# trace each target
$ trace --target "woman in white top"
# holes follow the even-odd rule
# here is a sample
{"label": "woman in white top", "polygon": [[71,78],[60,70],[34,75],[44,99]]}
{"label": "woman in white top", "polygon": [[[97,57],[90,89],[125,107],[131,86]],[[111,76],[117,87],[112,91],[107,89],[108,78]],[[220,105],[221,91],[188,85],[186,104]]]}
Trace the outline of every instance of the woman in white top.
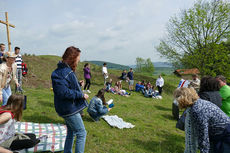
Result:
{"label": "woman in white top", "polygon": [[16,76],[17,65],[15,63],[16,54],[12,52],[7,52],[4,54],[4,58],[5,62],[3,62],[0,66],[0,102],[3,102],[2,106],[6,105],[7,103],[7,101],[11,94],[11,91],[10,84],[13,79],[17,87],[19,87],[19,84],[17,79]]}
{"label": "woman in white top", "polygon": [[161,95],[163,86],[164,86],[164,80],[160,74],[158,78],[156,81],[156,85],[158,89],[160,95]]}

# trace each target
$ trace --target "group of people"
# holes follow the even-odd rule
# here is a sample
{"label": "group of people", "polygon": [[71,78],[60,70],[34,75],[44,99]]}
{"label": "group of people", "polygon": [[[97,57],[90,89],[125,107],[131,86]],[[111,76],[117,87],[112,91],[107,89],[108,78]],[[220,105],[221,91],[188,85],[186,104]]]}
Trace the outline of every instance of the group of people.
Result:
{"label": "group of people", "polygon": [[135,89],[136,92],[140,92],[146,97],[157,98],[161,99],[162,98],[161,93],[162,95],[162,91],[164,84],[164,80],[160,74],[156,81],[156,85],[158,89],[159,90],[155,90],[155,86],[153,85],[149,82],[145,83],[144,79],[143,81],[140,81],[136,84]]}
{"label": "group of people", "polygon": [[114,81],[110,78],[111,79],[107,82],[106,82],[105,86],[105,90],[108,92],[110,92],[114,94],[118,94],[119,95],[128,97],[128,96],[132,94],[130,93],[129,93],[125,90],[122,88],[122,80],[118,81],[114,84],[114,87],[112,87],[112,82]]}
{"label": "group of people", "polygon": [[[230,147],[230,117],[230,88],[226,83],[226,79],[222,76],[217,76],[216,78],[210,77],[205,77],[201,79],[199,87],[197,91],[192,87],[184,88],[186,87],[178,88],[174,93],[174,97],[178,102],[180,108],[186,109],[185,122],[185,144],[186,142],[185,152],[195,152],[199,149],[201,153],[212,152],[225,153],[229,151]],[[77,137],[76,141],[75,150],[76,153],[83,153],[85,145],[86,137],[87,133],[80,113],[84,108],[88,107],[87,111],[94,121],[98,121],[101,117],[103,115],[109,112],[113,108],[108,108],[106,102],[104,95],[106,90],[111,90],[112,80],[107,83],[108,73],[107,69],[103,68],[103,73],[106,89],[100,89],[97,94],[97,95],[92,98],[89,105],[87,101],[89,97],[87,93],[89,93],[91,75],[90,66],[87,62],[84,67],[84,76],[86,81],[80,80],[79,81],[75,72],[80,60],[81,50],[73,46],[66,48],[61,61],[57,64],[57,68],[53,72],[51,76],[54,95],[54,103],[57,114],[63,118],[67,127],[67,134],[64,149],[64,153],[71,153],[73,148],[74,138]],[[20,121],[22,116],[23,100],[23,95],[12,94],[8,99],[5,105],[0,108],[0,151],[6,153],[11,153],[11,151],[4,149],[16,150],[24,148],[28,148],[33,146],[40,142],[40,138],[36,138],[35,134],[18,134],[15,132],[14,125],[15,121]],[[6,88],[9,88],[9,83],[13,78],[17,86],[20,86],[16,77],[16,68],[14,63],[16,57],[15,53],[7,52],[3,54],[4,60],[0,65],[0,70],[1,92],[5,91]],[[156,82],[157,87],[160,95],[164,84],[163,78],[160,75]],[[117,81],[115,86],[121,90],[122,88],[121,81]],[[148,83],[145,85],[147,90],[152,88],[152,84]],[[0,93],[1,100],[5,98]],[[130,77],[128,81],[133,80],[134,79]],[[197,78],[193,80],[199,82]],[[144,85],[140,81],[139,85]],[[81,86],[84,90],[82,91]]]}
{"label": "group of people", "polygon": [[[230,91],[230,87],[226,83],[226,78],[220,75],[215,77],[216,78],[209,76],[203,77],[200,82],[196,75],[193,76],[193,83],[188,85],[188,87],[182,87],[175,90],[174,95],[175,98],[179,104],[179,107],[185,110],[181,118],[184,118],[185,140],[185,152],[197,152],[198,149],[202,153],[208,153],[212,152],[219,153],[226,153],[230,151]],[[195,89],[193,86],[195,81]],[[199,88],[196,88],[198,84]]]}
{"label": "group of people", "polygon": [[14,52],[5,52],[5,44],[0,44],[0,102],[3,102],[2,105],[3,106],[7,104],[7,101],[9,97],[12,93],[11,89],[10,84],[12,80],[15,82],[15,91],[22,92],[22,57],[20,53],[20,49],[19,47],[15,47]]}
{"label": "group of people", "polygon": [[22,87],[22,57],[20,53],[20,47],[15,47],[13,52],[8,51],[7,53],[5,50],[5,44],[0,43],[0,102],[2,102],[2,106],[0,108],[0,152],[9,153],[15,150],[19,150],[25,148],[29,148],[34,146],[41,141],[33,134],[26,134],[16,133],[14,126],[15,122],[21,120],[22,116],[23,104],[24,100],[24,96],[20,94],[12,94],[10,84],[13,79],[15,86],[15,92],[23,92]]}

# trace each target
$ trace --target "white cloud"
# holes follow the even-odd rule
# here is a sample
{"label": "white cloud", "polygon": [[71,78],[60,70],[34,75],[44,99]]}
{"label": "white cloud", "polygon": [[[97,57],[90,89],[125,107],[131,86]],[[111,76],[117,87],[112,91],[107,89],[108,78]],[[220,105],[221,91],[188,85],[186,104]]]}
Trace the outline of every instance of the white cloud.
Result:
{"label": "white cloud", "polygon": [[[71,0],[67,2],[63,0],[55,0],[47,1],[43,0],[39,1],[29,1],[21,0],[20,3],[15,0],[4,2],[0,1],[0,8],[3,8],[8,11],[11,17],[10,21],[16,24],[16,29],[11,31],[11,38],[13,46],[16,45],[21,47],[26,52],[37,54],[53,54],[62,55],[67,46],[74,45],[82,49],[82,60],[102,60],[109,61],[121,64],[134,64],[136,56],[153,59],[151,60],[160,61],[159,56],[154,49],[154,45],[158,44],[160,38],[165,34],[165,25],[169,18],[171,16],[178,12],[179,9],[188,7],[194,0],[174,0],[176,1],[166,0],[157,1],[155,0],[132,0],[122,1],[124,0],[108,1],[104,0],[100,1],[94,1],[88,0],[84,1],[76,0]],[[0,27],[0,34],[1,36],[5,34],[2,30],[2,24]],[[0,42],[4,42],[7,40],[0,37]],[[1,11],[0,13],[0,21],[1,19]]]}

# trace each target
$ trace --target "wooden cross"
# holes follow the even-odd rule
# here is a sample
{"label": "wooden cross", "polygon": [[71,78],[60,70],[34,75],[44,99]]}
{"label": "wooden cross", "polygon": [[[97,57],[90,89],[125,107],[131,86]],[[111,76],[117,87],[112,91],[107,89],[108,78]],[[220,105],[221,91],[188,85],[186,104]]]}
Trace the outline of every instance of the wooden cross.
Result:
{"label": "wooden cross", "polygon": [[8,46],[8,51],[11,51],[11,45],[10,38],[9,27],[11,27],[15,28],[15,26],[11,24],[8,23],[8,12],[5,12],[6,21],[4,21],[0,20],[0,24],[1,23],[6,25],[7,32]]}

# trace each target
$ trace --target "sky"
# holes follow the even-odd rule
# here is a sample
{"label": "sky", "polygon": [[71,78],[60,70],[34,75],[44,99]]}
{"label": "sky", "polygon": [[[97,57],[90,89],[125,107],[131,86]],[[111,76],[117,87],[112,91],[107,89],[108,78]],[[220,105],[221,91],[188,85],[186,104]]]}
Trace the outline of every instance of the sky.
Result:
{"label": "sky", "polygon": [[[26,53],[38,55],[55,55],[62,56],[66,48],[70,46],[75,46],[81,49],[81,61],[92,60],[106,61],[126,65],[131,65],[135,64],[135,58],[140,57],[145,59],[150,58],[153,62],[166,61],[168,60],[161,57],[154,47],[159,44],[160,40],[165,37],[167,33],[166,29],[166,25],[171,17],[179,14],[181,10],[189,8],[194,4],[195,0],[0,0],[0,20],[5,21],[5,12],[8,12],[9,22],[17,27],[15,28],[10,28],[10,35],[12,47],[19,46],[22,53]],[[0,43],[7,43],[6,26],[0,23]]]}

